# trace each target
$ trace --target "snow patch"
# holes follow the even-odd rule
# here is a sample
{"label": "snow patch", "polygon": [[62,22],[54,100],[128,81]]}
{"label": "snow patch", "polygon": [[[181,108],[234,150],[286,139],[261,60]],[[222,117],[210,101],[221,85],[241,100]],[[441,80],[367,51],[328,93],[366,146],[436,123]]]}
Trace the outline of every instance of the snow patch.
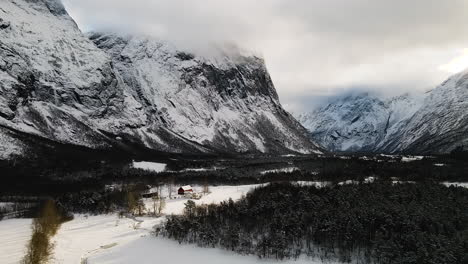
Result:
{"label": "snow patch", "polygon": [[181,172],[197,172],[214,171],[226,169],[223,167],[213,167],[211,168],[187,168],[180,171]]}
{"label": "snow patch", "polygon": [[466,182],[442,182],[442,184],[448,187],[452,186],[457,187],[459,187],[468,188],[468,183]]}
{"label": "snow patch", "polygon": [[296,171],[300,171],[300,169],[296,167],[288,167],[286,168],[276,169],[270,170],[266,170],[259,173],[262,175],[263,175],[271,173],[291,173]]}
{"label": "snow patch", "polygon": [[165,171],[167,164],[162,163],[150,162],[143,161],[141,162],[136,162],[134,161],[132,165],[133,168],[156,172],[161,172]]}
{"label": "snow patch", "polygon": [[410,162],[422,160],[424,159],[424,156],[403,156],[401,160],[403,162]]}
{"label": "snow patch", "polygon": [[26,248],[31,238],[32,232],[31,226],[32,222],[32,219],[10,219],[0,221],[0,234],[2,239],[0,239],[0,263],[5,264],[13,264],[20,263],[21,259],[25,256],[26,252]]}
{"label": "snow patch", "polygon": [[[255,264],[259,263],[268,264],[318,264],[323,262],[319,260],[308,259],[304,257],[294,260],[288,260],[280,261],[269,259],[260,259],[255,256],[245,256],[224,250],[212,248],[200,248],[193,245],[180,245],[178,242],[162,238],[147,237],[143,237],[135,241],[128,243],[124,246],[118,246],[108,251],[104,251],[100,254],[92,256],[88,260],[89,264],[97,263],[104,264],[127,263],[151,264],[156,263],[195,263],[216,264],[220,263],[227,264]],[[326,263],[333,264],[338,262],[328,262]]]}

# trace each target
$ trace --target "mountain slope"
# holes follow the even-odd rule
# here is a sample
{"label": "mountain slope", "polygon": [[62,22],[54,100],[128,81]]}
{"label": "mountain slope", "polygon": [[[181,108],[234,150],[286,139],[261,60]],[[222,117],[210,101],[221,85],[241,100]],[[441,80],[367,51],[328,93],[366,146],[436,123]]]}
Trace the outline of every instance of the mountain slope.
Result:
{"label": "mountain slope", "polygon": [[[140,118],[140,123],[144,129],[150,129],[154,126],[161,127],[192,141],[220,150],[233,150],[237,152],[256,151],[262,152],[290,150],[307,153],[309,148],[316,148],[305,139],[305,130],[282,108],[270,77],[262,59],[254,56],[246,56],[239,54],[221,54],[212,58],[201,57],[178,50],[170,44],[159,40],[145,37],[123,36],[96,33],[89,36],[97,46],[111,55],[118,79],[122,81],[124,91],[131,100],[126,108]],[[148,133],[142,129],[140,133]]]}
{"label": "mountain slope", "polygon": [[402,151],[416,153],[448,153],[459,147],[467,149],[468,143],[468,71],[464,71],[451,77],[438,87],[428,92],[423,104],[402,129],[396,131],[390,135],[389,140],[381,146],[383,150],[391,152],[398,152]]}
{"label": "mountain slope", "polygon": [[310,132],[312,138],[329,150],[334,151],[344,151],[351,152],[355,151],[364,152],[377,152],[381,149],[383,144],[391,139],[391,135],[398,133],[417,110],[420,105],[420,101],[413,97],[407,94],[386,100],[377,97],[366,93],[362,93],[343,97],[334,100],[324,107],[321,107],[310,113],[304,114],[298,117],[300,121]]}
{"label": "mountain slope", "polygon": [[468,150],[468,71],[464,71],[451,77],[439,86],[420,97],[413,97],[405,95],[386,100],[366,95],[342,98],[331,103],[327,106],[318,109],[311,113],[300,116],[301,123],[309,129],[312,138],[330,150],[339,151],[363,151],[391,153],[436,154],[450,153],[456,149]]}
{"label": "mountain slope", "polygon": [[387,100],[383,100],[367,93],[352,95],[336,99],[326,106],[319,108],[312,112],[299,116],[299,120],[310,132],[312,138],[332,151],[349,151],[374,152],[380,149],[381,145],[389,139],[389,135],[399,130],[418,108],[419,102],[407,94]]}
{"label": "mountain slope", "polygon": [[138,147],[165,152],[180,153],[259,152],[297,152],[307,153],[319,150],[307,137],[304,128],[282,108],[262,59],[249,55],[231,54],[215,59],[200,57],[181,51],[162,41],[144,37],[122,37],[110,34],[94,34],[90,36],[92,41],[83,35],[58,0],[14,0],[1,2],[0,8],[0,142],[5,142],[0,148],[0,159],[24,155],[32,150],[30,142],[26,143],[24,139],[25,135],[37,136],[57,143],[81,146],[93,149],[102,149]]}
{"label": "mountain slope", "polygon": [[[0,8],[1,25],[0,32],[0,109],[0,121],[2,138],[10,143],[2,147],[0,156],[18,155],[25,153],[24,148],[17,140],[12,141],[13,131],[5,132],[6,128],[43,136],[55,140],[92,147],[109,146],[99,139],[100,133],[90,128],[87,116],[98,116],[105,109],[109,109],[113,104],[117,104],[117,84],[114,80],[110,60],[106,54],[96,48],[94,44],[82,35],[75,23],[67,14],[60,2],[52,0],[43,1],[21,0],[2,1]],[[76,103],[81,101],[88,107],[82,107]],[[98,107],[101,102],[105,102],[105,107]]]}

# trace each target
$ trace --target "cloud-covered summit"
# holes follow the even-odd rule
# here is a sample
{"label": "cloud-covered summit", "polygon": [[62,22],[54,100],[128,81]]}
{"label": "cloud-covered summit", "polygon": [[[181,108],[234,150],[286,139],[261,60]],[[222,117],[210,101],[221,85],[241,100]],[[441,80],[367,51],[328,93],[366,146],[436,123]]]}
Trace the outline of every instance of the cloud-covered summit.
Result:
{"label": "cloud-covered summit", "polygon": [[442,1],[436,0],[391,1],[377,0],[235,0],[207,0],[201,1],[177,0],[63,0],[69,12],[83,30],[105,30],[133,32],[155,35],[172,41],[180,46],[209,53],[211,43],[234,43],[241,47],[251,49],[263,55],[277,87],[283,103],[294,109],[308,107],[296,98],[331,96],[357,87],[396,95],[405,91],[423,90],[433,87],[450,75],[442,66],[457,58],[468,44],[468,2],[463,0]]}

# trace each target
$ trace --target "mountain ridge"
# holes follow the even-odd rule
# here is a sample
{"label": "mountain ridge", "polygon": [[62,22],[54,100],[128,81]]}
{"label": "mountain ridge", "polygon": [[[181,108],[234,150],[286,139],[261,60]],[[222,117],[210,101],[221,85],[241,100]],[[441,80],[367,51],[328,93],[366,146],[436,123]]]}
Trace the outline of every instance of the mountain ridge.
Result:
{"label": "mountain ridge", "polygon": [[[446,154],[455,150],[466,149],[468,145],[468,112],[468,71],[464,71],[452,76],[435,88],[420,95],[412,95],[406,94],[388,99],[384,99],[367,94],[361,95],[361,100],[365,101],[369,106],[364,109],[358,98],[346,97],[337,99],[325,107],[321,107],[309,113],[298,116],[299,120],[309,131],[316,142],[323,144],[326,149],[334,151],[355,152],[430,154]],[[361,114],[369,118],[369,122],[359,122],[355,123],[347,116],[351,113],[357,115]],[[337,137],[336,133],[349,136],[347,138]]]}
{"label": "mountain ridge", "polygon": [[320,148],[308,139],[306,131],[281,105],[263,59],[252,56],[237,56],[227,55],[216,61],[179,50],[164,41],[142,36],[120,36],[113,33],[96,33],[85,36],[58,0],[17,0],[1,4],[0,55],[0,142],[6,143],[0,147],[0,159],[22,156],[34,151],[24,142],[22,134],[38,136],[60,143],[81,146],[93,149],[108,149],[129,144],[150,150],[177,153],[320,153]]}
{"label": "mountain ridge", "polygon": [[375,95],[361,91],[360,93],[339,97],[333,100],[328,104],[319,108],[312,112],[304,114],[298,116],[298,120],[310,131],[311,137],[321,144],[327,149],[331,151],[343,151],[352,152],[356,151],[367,152],[373,152],[379,148],[379,144],[386,139],[388,133],[399,127],[404,119],[408,118],[404,113],[415,111],[408,107],[410,95],[406,94],[401,96],[384,100]]}

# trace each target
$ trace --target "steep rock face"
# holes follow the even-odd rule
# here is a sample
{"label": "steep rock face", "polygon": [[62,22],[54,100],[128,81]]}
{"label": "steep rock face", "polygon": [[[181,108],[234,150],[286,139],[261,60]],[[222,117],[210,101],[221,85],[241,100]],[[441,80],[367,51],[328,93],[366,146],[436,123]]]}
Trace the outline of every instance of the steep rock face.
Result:
{"label": "steep rock face", "polygon": [[208,58],[198,56],[178,50],[172,45],[166,42],[146,37],[136,37],[94,33],[89,36],[96,45],[111,56],[118,79],[122,81],[124,92],[129,101],[126,108],[131,114],[139,119],[138,124],[144,129],[139,132],[155,134],[150,127],[158,127],[166,129],[189,140],[214,149],[225,150],[233,150],[237,152],[272,152],[295,151],[305,153],[318,148],[305,139],[306,132],[281,106],[272,82],[262,59],[252,55],[232,54],[227,55],[220,52],[215,56]]}
{"label": "steep rock face", "polygon": [[[61,3],[54,0],[14,0],[1,2],[0,9],[1,26],[0,33],[0,126],[7,128],[43,136],[56,141],[73,143],[91,147],[108,146],[100,137],[101,133],[91,128],[92,118],[105,116],[105,113],[116,112],[122,97],[112,70],[110,58],[90,41],[84,37],[74,22],[67,14]],[[11,143],[1,153],[10,155],[23,153],[19,144]],[[2,138],[9,138],[12,133],[0,132]]]}
{"label": "steep rock face", "polygon": [[428,93],[422,105],[418,110],[401,129],[395,130],[389,137],[387,142],[380,147],[385,151],[392,152],[433,153],[448,153],[458,148],[462,148],[467,149],[468,141],[468,70],[451,77],[442,84]]}
{"label": "steep rock face", "polygon": [[365,93],[338,98],[324,107],[319,108],[311,113],[303,114],[299,117],[300,122],[309,130],[313,139],[331,151],[344,151],[351,152],[355,151],[366,152],[377,152],[385,142],[389,140],[389,136],[399,131],[405,126],[406,122],[415,112],[419,106],[419,101],[407,94],[386,100],[381,99],[375,96]]}
{"label": "steep rock face", "polygon": [[17,135],[33,135],[59,143],[76,145],[97,149],[105,149],[117,146],[136,145],[157,151],[198,153],[215,152],[278,152],[287,151],[310,152],[318,148],[305,137],[305,130],[287,113],[282,109],[262,60],[252,56],[226,56],[218,63],[169,48],[168,44],[144,38],[124,38],[111,35],[103,36],[93,35],[93,42],[83,35],[58,0],[13,0],[0,3],[0,142],[5,142],[0,147],[1,159],[29,152],[28,146]]}

